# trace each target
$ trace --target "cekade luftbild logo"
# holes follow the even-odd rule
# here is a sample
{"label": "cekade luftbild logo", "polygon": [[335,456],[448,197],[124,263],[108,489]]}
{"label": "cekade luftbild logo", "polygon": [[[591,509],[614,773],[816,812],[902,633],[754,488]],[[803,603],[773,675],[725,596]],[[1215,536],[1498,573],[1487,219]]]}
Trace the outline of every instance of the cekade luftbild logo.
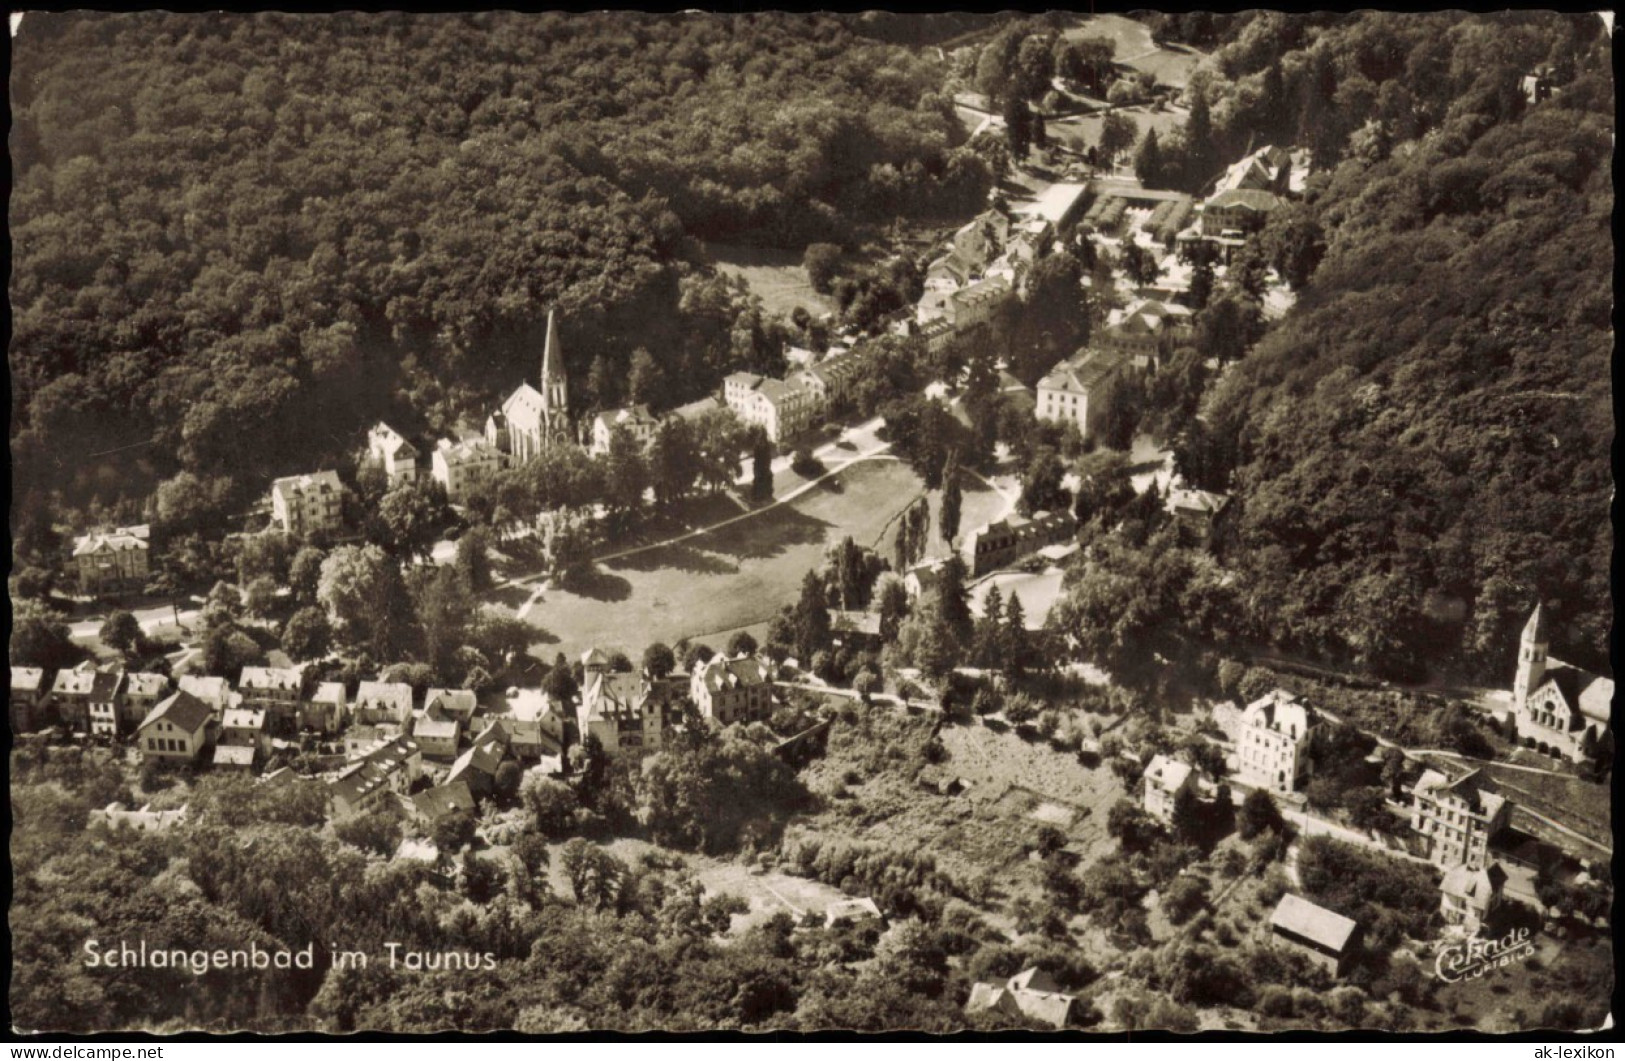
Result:
{"label": "cekade luftbild logo", "polygon": [[1533,933],[1527,928],[1518,928],[1497,939],[1488,940],[1475,938],[1441,944],[1435,963],[1436,976],[1447,982],[1455,982],[1465,979],[1481,977],[1487,972],[1532,957],[1535,952],[1531,938]]}

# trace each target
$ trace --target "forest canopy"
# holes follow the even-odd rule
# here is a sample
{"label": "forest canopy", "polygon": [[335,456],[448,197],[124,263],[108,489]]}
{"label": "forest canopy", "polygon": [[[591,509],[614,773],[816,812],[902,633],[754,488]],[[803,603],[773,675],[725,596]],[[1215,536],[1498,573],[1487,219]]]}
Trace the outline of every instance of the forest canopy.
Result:
{"label": "forest canopy", "polygon": [[178,469],[231,476],[299,471],[355,446],[368,419],[392,412],[446,431],[534,372],[547,308],[557,306],[569,370],[580,381],[599,355],[622,377],[634,349],[651,351],[679,399],[699,394],[766,344],[747,298],[701,267],[695,237],[800,247],[813,240],[842,242],[869,219],[975,208],[992,181],[986,163],[965,147],[935,57],[856,35],[841,18],[774,14],[733,16],[337,14],[333,16],[147,14],[31,14],[13,42],[13,449],[18,491],[67,489],[79,499],[142,490]]}

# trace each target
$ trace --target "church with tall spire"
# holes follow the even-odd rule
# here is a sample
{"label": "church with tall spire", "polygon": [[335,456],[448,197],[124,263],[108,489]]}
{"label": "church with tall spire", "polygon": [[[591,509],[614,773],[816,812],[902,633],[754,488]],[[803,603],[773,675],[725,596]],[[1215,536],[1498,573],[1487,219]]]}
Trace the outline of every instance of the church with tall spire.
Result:
{"label": "church with tall spire", "polygon": [[551,446],[575,442],[568,406],[568,382],[557,332],[556,312],[549,310],[538,386],[523,382],[486,421],[486,441],[506,456],[510,464],[526,463]]}
{"label": "church with tall spire", "polygon": [[1611,709],[1614,681],[1549,656],[1549,629],[1543,607],[1538,602],[1522,633],[1512,695],[1510,719],[1521,743],[1540,752],[1579,761],[1598,754],[1604,738],[1611,736]]}

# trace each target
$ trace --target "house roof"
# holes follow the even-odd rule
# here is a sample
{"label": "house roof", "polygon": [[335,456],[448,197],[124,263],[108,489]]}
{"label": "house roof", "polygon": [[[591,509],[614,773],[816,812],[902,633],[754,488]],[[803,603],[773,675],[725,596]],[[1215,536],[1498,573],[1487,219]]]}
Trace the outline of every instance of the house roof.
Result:
{"label": "house roof", "polygon": [[417,793],[410,798],[417,811],[433,821],[455,812],[474,813],[475,803],[471,790],[465,781],[457,780]]}
{"label": "house roof", "polygon": [[581,702],[581,717],[583,721],[607,719],[612,716],[631,719],[641,717],[645,703],[653,690],[639,674],[594,672],[588,675]]}
{"label": "house roof", "polygon": [[714,397],[707,397],[697,401],[686,404],[672,411],[672,415],[685,420],[694,420],[726,407]]}
{"label": "house roof", "polygon": [[1482,903],[1486,903],[1499,893],[1506,881],[1508,875],[1498,862],[1492,862],[1488,867],[1473,869],[1465,865],[1455,866],[1444,874],[1440,887],[1445,894]]}
{"label": "house roof", "polygon": [[1217,515],[1230,501],[1229,495],[1191,488],[1176,487],[1170,490],[1166,505],[1170,512],[1190,512]]}
{"label": "house roof", "polygon": [[455,740],[459,734],[462,723],[456,719],[439,720],[425,716],[416,722],[413,732],[415,737],[419,739]]}
{"label": "house roof", "polygon": [[1613,681],[1549,656],[1545,677],[1556,684],[1567,703],[1587,719],[1605,724],[1609,723],[1614,689]]}
{"label": "house roof", "polygon": [[501,459],[501,454],[481,436],[472,435],[459,439],[441,438],[436,444],[435,455],[444,463],[450,466],[496,462]]}
{"label": "house roof", "polygon": [[310,698],[310,702],[314,704],[331,704],[342,706],[346,703],[345,685],[341,682],[323,682],[318,685]]}
{"label": "house roof", "polygon": [[1315,722],[1313,712],[1288,690],[1278,688],[1248,705],[1243,714],[1244,727],[1266,729],[1280,733],[1289,733],[1295,730],[1300,737],[1306,735]]}
{"label": "house roof", "polygon": [[413,693],[410,684],[397,682],[363,681],[359,683],[354,703],[358,708],[365,706],[380,707],[395,711],[400,719],[411,713],[413,702]]}
{"label": "house roof", "polygon": [[504,758],[505,743],[500,744],[494,743],[476,744],[463,752],[454,762],[448,776],[448,780],[456,780],[464,777],[472,771],[494,777]]}
{"label": "house roof", "polygon": [[1225,209],[1237,207],[1259,212],[1269,212],[1279,207],[1283,201],[1275,194],[1265,190],[1245,188],[1237,188],[1222,191],[1207,200],[1206,207]]}
{"label": "house roof", "polygon": [[294,668],[282,668],[258,666],[245,666],[242,670],[238,685],[240,689],[269,690],[297,690],[301,683],[300,672]]}
{"label": "house roof", "polygon": [[251,766],[255,756],[255,749],[251,746],[237,746],[220,744],[215,747],[212,760],[215,765],[232,766]]}
{"label": "house roof", "polygon": [[653,415],[647,404],[638,404],[633,406],[600,412],[594,417],[595,424],[601,424],[608,430],[620,425],[634,426],[638,425],[653,426],[658,423],[658,418]]}
{"label": "house roof", "polygon": [[437,707],[441,710],[466,720],[472,716],[477,708],[477,696],[472,690],[458,689],[430,688],[425,695],[424,713],[428,714]]}
{"label": "house roof", "polygon": [[77,667],[58,671],[53,682],[51,692],[55,695],[65,695],[90,696],[94,689],[96,671],[84,663]]}
{"label": "house roof", "polygon": [[266,712],[259,710],[236,708],[225,710],[222,719],[222,727],[228,729],[240,729],[263,730],[266,720]]}
{"label": "house roof", "polygon": [[150,696],[156,696],[163,692],[168,683],[168,678],[163,674],[151,672],[127,672],[125,676],[125,695]]}
{"label": "house roof", "polygon": [[864,897],[854,899],[835,901],[825,908],[826,925],[834,925],[846,921],[877,919],[883,919],[882,913],[872,898]]}
{"label": "house roof", "polygon": [[1085,348],[1052,368],[1039,382],[1038,389],[1086,395],[1121,368],[1126,359],[1117,352],[1094,348]]}
{"label": "house roof", "polygon": [[1191,766],[1162,754],[1156,754],[1146,768],[1145,774],[1147,778],[1155,779],[1160,786],[1169,790],[1175,790],[1187,783],[1192,771]]}
{"label": "house roof", "polygon": [[208,705],[190,693],[180,690],[155,705],[137,729],[144,729],[161,720],[168,721],[188,733],[196,733],[213,715]]}
{"label": "house roof", "polygon": [[217,676],[193,675],[184,675],[177,680],[177,688],[210,703],[223,707],[229,702],[231,691],[225,678]]}
{"label": "house roof", "polygon": [[11,689],[12,693],[27,692],[38,692],[43,686],[45,672],[40,668],[11,666]]}
{"label": "house roof", "polygon": [[1342,953],[1358,925],[1355,921],[1319,906],[1295,894],[1289,893],[1282,897],[1271,917],[1271,928],[1286,931],[1315,943],[1335,953]]}
{"label": "house roof", "polygon": [[712,693],[740,686],[760,685],[767,682],[768,678],[759,660],[752,656],[729,658],[719,655],[702,666],[698,673],[700,682]]}
{"label": "house roof", "polygon": [[92,532],[74,539],[73,557],[108,551],[114,552],[145,551],[149,548],[149,525],[139,525]]}
{"label": "house roof", "polygon": [[1087,184],[1062,182],[1052,184],[1031,203],[1018,207],[1017,212],[1025,215],[1038,217],[1055,225],[1059,225],[1075,206],[1087,190]]}
{"label": "house roof", "polygon": [[398,459],[415,458],[418,452],[402,435],[384,422],[380,422],[371,429],[369,438],[385,456]]}
{"label": "house roof", "polygon": [[285,477],[277,479],[272,483],[272,493],[281,495],[285,498],[289,498],[318,493],[337,493],[343,488],[336,472],[332,470],[323,470],[317,472]]}

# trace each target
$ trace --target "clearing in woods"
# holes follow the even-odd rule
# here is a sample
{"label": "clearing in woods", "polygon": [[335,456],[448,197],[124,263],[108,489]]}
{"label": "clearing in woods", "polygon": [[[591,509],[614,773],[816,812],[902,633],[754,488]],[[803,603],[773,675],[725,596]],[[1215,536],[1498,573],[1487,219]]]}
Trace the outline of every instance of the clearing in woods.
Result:
{"label": "clearing in woods", "polygon": [[834,300],[813,290],[802,262],[802,255],[795,251],[730,244],[707,244],[706,250],[720,272],[745,279],[752,294],[761,298],[764,311],[788,318],[797,306],[803,307],[815,318],[838,309]]}

